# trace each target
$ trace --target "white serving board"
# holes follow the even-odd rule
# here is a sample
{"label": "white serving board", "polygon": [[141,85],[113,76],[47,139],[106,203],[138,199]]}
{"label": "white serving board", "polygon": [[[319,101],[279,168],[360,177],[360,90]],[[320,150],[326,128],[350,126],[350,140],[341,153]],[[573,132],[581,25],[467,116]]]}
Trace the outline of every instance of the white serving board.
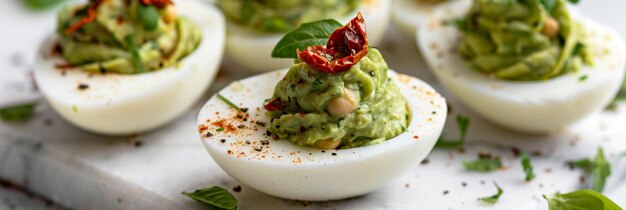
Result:
{"label": "white serving board", "polygon": [[[595,155],[598,146],[602,146],[613,164],[613,173],[605,193],[622,206],[626,206],[626,189],[623,185],[626,159],[616,157],[626,149],[626,107],[622,106],[615,112],[598,113],[571,127],[547,136],[524,135],[505,130],[486,122],[463,107],[452,97],[448,97],[452,112],[444,135],[453,137],[457,134],[453,118],[458,112],[471,118],[469,141],[463,150],[436,150],[427,157],[429,163],[417,166],[408,174],[382,189],[364,196],[341,201],[310,203],[277,199],[242,185],[242,191],[234,194],[239,200],[239,209],[548,209],[540,195],[558,191],[567,192],[584,186],[579,183],[580,171],[570,171],[564,161]],[[17,183],[63,206],[75,209],[204,209],[208,208],[181,195],[181,191],[188,191],[216,184],[230,190],[239,185],[216,165],[204,150],[196,133],[195,119],[199,104],[175,122],[156,131],[129,137],[106,137],[85,132],[66,123],[42,101],[37,108],[36,116],[27,123],[16,124],[0,122],[0,178]],[[11,21],[0,21],[0,27],[12,29],[10,33],[0,33],[0,104],[33,94],[27,74],[42,36],[54,28],[54,12],[30,13],[23,10],[16,1],[1,1],[0,6],[0,18]],[[390,67],[398,71],[414,75],[437,86],[418,54],[413,37],[406,37],[392,27],[380,47]],[[591,5],[590,1],[583,1],[581,10],[617,28],[624,38],[626,27],[618,23],[626,17],[616,8],[625,8],[626,2],[612,0]],[[501,155],[508,169],[487,174],[469,173],[462,168],[461,161],[475,159],[477,151],[488,151]],[[524,182],[519,159],[510,151],[513,146],[540,156],[531,156],[537,178],[529,183]],[[227,64],[210,92],[218,90],[232,80],[246,76],[244,72]],[[493,195],[496,191],[491,181],[496,181],[505,191],[499,202],[492,206],[476,201],[477,197]]]}

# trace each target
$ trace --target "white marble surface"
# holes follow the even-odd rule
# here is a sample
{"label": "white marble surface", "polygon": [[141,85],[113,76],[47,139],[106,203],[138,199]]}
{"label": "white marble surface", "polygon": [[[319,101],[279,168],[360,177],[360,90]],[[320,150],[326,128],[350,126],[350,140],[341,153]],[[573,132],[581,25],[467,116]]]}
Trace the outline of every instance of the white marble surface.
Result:
{"label": "white marble surface", "polygon": [[[242,185],[242,191],[234,194],[240,200],[239,209],[508,209],[547,209],[541,195],[558,191],[565,192],[581,187],[578,171],[572,171],[564,165],[564,161],[594,155],[598,146],[604,147],[613,164],[613,174],[605,192],[622,206],[626,206],[626,187],[620,187],[619,183],[623,183],[626,160],[616,155],[626,150],[626,107],[622,106],[617,112],[598,113],[569,128],[548,136],[532,136],[510,132],[486,122],[457,103],[454,98],[448,97],[454,113],[461,113],[471,117],[470,140],[464,151],[437,150],[429,155],[427,164],[415,166],[411,173],[380,190],[365,196],[341,201],[310,203],[283,200],[264,195]],[[220,169],[203,149],[196,132],[195,120],[198,106],[173,123],[150,133],[127,137],[104,137],[84,132],[64,122],[42,101],[33,119],[26,123],[0,123],[0,177],[15,182],[30,190],[53,200],[60,205],[75,209],[206,209],[179,193],[215,184],[230,189],[240,185]],[[48,12],[33,14],[25,11],[14,1],[0,1],[0,18],[11,21],[0,21],[0,27],[10,31],[0,34],[0,104],[30,93],[31,88],[27,76],[37,45],[44,34],[54,28],[54,12]],[[433,77],[423,65],[412,40],[394,29],[389,31],[380,48],[392,69],[418,76],[427,81],[433,81]],[[600,3],[584,0],[581,10],[617,28],[624,38],[626,26],[619,22],[626,17],[619,8],[626,8],[626,2],[619,0],[607,0]],[[460,160],[474,159],[477,152],[486,150],[501,155],[508,169],[486,174],[471,173],[463,170]],[[537,179],[529,183],[524,182],[519,160],[511,152],[511,145],[541,155],[532,157]],[[492,195],[496,191],[490,181],[496,181],[505,191],[499,202],[493,207],[476,201],[477,197]],[[213,92],[231,78],[238,78],[243,75],[231,67],[225,67],[222,77],[214,86]],[[455,136],[454,120],[450,117],[446,135]]]}

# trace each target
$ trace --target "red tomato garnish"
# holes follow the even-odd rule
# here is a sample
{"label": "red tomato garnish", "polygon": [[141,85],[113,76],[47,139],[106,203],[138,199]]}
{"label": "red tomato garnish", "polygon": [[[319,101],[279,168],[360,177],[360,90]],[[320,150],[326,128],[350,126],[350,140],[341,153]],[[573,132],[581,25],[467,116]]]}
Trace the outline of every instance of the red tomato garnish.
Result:
{"label": "red tomato garnish", "polygon": [[366,25],[361,13],[359,12],[356,17],[344,26],[338,29],[331,34],[326,45],[327,46],[309,46],[303,51],[297,51],[298,57],[301,60],[319,71],[329,73],[336,73],[348,70],[351,67],[367,54],[368,48],[368,42],[366,32]]}
{"label": "red tomato garnish", "polygon": [[140,0],[141,3],[145,5],[153,5],[160,9],[161,9],[168,5],[172,5],[173,4],[172,0]]}
{"label": "red tomato garnish", "polygon": [[264,108],[269,111],[271,111],[282,110],[288,106],[288,104],[283,104],[281,100],[277,97],[272,100],[264,105]]}

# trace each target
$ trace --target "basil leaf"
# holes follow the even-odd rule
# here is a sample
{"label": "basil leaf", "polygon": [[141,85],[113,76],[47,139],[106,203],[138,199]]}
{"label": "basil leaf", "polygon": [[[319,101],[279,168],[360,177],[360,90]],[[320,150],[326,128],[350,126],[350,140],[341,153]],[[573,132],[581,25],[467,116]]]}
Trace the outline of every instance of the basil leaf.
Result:
{"label": "basil leaf", "polygon": [[217,186],[213,186],[209,188],[199,189],[191,193],[183,192],[183,194],[198,202],[212,206],[220,209],[227,210],[235,210],[237,206],[237,200],[231,193],[224,189]]}
{"label": "basil leaf", "polygon": [[124,40],[127,49],[131,54],[133,67],[136,73],[143,73],[144,71],[144,66],[142,61],[141,56],[138,51],[137,47],[134,46],[134,40],[132,35],[127,35]]}
{"label": "basil leaf", "polygon": [[503,191],[499,185],[494,181],[493,183],[496,187],[497,189],[497,193],[494,195],[486,197],[478,198],[478,200],[482,201],[487,203],[494,204],[498,201],[500,197],[503,193]]}
{"label": "basil leaf", "polygon": [[623,209],[608,198],[601,194],[597,192],[590,190],[580,190],[572,192],[565,194],[561,194],[557,193],[551,196],[543,195],[544,199],[548,200],[548,205],[550,210],[621,210]]}
{"label": "basil leaf", "polygon": [[158,25],[158,21],[160,17],[159,12],[156,6],[139,4],[137,8],[138,12],[139,13],[137,13],[140,19],[143,23],[145,29],[149,31],[153,31],[157,29]]}
{"label": "basil leaf", "polygon": [[592,182],[591,189],[601,193],[604,190],[606,182],[607,177],[610,176],[611,172],[610,165],[608,161],[606,159],[602,148],[598,148],[598,153],[595,159],[594,160],[592,174],[591,172]]}
{"label": "basil leaf", "polygon": [[579,3],[581,1],[579,0],[568,0],[570,3],[575,4]]}
{"label": "basil leaf", "polygon": [[35,103],[26,103],[8,107],[0,108],[0,117],[3,121],[8,122],[12,122],[25,121],[29,119],[33,116],[34,112]]}
{"label": "basil leaf", "polygon": [[544,7],[544,9],[550,13],[556,6],[558,0],[540,0],[540,2]]}
{"label": "basil leaf", "polygon": [[521,163],[526,176],[525,179],[526,181],[530,181],[534,179],[535,177],[535,175],[533,171],[533,168],[530,161],[529,157],[527,153],[522,153],[521,156]]}
{"label": "basil leaf", "polygon": [[605,186],[606,180],[611,173],[610,164],[606,159],[602,148],[598,148],[598,152],[596,156],[593,160],[588,159],[584,159],[573,161],[568,161],[568,165],[582,169],[584,173],[590,176],[592,181],[591,185],[591,189],[598,192],[602,192]]}
{"label": "basil leaf", "polygon": [[459,139],[455,140],[446,140],[440,137],[437,142],[435,146],[437,148],[448,148],[448,149],[461,147],[465,142],[468,128],[469,127],[470,119],[467,117],[461,115],[457,115],[456,118],[457,127],[458,127],[460,135]]}
{"label": "basil leaf", "polygon": [[478,160],[468,161],[464,161],[463,164],[466,170],[478,172],[489,172],[494,171],[499,169],[503,166],[499,157],[487,156],[480,155]]}
{"label": "basil leaf", "polygon": [[338,28],[343,26],[338,21],[331,19],[317,21],[303,24],[294,30],[287,33],[278,43],[272,51],[272,58],[297,58],[296,50],[304,50],[307,46],[325,45],[331,33],[333,33]]}
{"label": "basil leaf", "polygon": [[42,10],[49,9],[65,1],[66,0],[22,0],[22,3],[28,8],[34,10]]}

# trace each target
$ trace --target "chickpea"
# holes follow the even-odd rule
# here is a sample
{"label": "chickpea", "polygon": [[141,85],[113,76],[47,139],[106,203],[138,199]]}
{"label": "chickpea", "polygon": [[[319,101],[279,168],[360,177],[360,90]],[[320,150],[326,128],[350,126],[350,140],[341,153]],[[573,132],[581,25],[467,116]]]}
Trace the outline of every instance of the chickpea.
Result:
{"label": "chickpea", "polygon": [[348,114],[352,112],[356,107],[356,101],[355,101],[353,93],[351,91],[347,91],[341,96],[337,97],[330,100],[327,107],[328,112],[334,117],[340,117]]}
{"label": "chickpea", "polygon": [[325,149],[334,149],[338,147],[341,141],[339,140],[330,139],[326,139],[324,140],[319,140],[315,142],[315,144],[318,148]]}
{"label": "chickpea", "polygon": [[177,14],[176,10],[173,6],[169,5],[165,8],[165,10],[163,16],[163,18],[164,22],[168,24],[173,23],[176,19]]}
{"label": "chickpea", "polygon": [[552,38],[556,37],[559,31],[559,23],[553,18],[549,16],[545,19],[544,24],[544,26],[542,30],[542,33]]}

